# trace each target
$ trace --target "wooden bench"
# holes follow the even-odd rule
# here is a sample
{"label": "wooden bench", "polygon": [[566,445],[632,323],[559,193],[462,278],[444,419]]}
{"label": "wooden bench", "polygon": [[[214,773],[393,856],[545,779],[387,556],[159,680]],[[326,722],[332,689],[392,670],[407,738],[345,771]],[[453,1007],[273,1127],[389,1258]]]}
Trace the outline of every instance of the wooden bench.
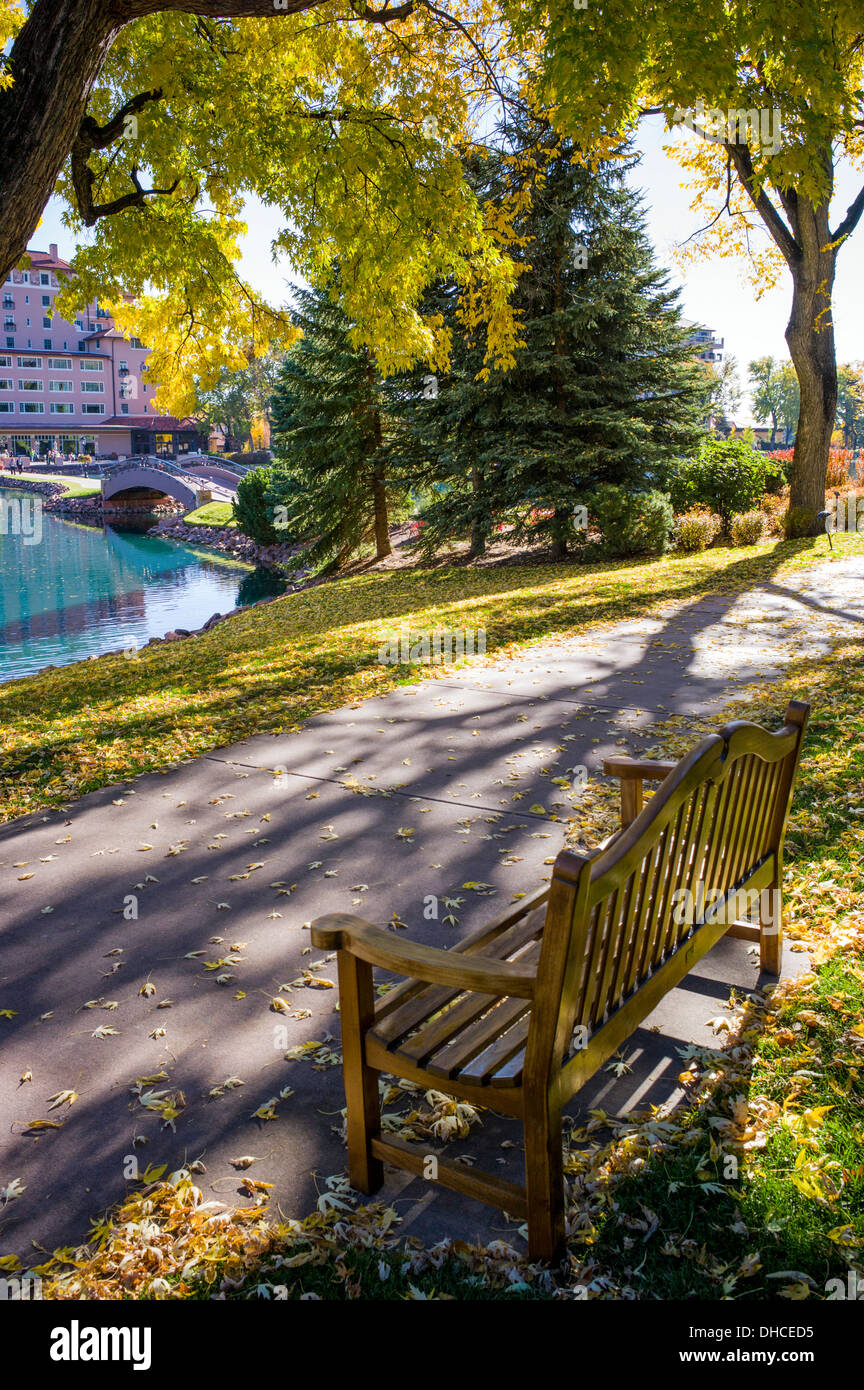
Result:
{"label": "wooden bench", "polygon": [[[428,1153],[380,1132],[378,1075],[388,1073],[521,1119],[524,1133],[525,1187],[436,1156],[437,1181],[464,1194],[490,1203],[528,1222],[530,1257],[549,1260],[561,1254],[565,1239],[561,1109],[704,954],[726,933],[760,941],[762,969],[779,974],[781,955],[781,888],[783,842],[809,706],[791,701],[779,732],[738,721],[707,737],[677,764],[610,758],[604,768],[622,779],[622,828],[603,849],[587,856],[563,850],[556,860],[549,884],[449,951],[415,944],[345,913],[320,917],[311,926],[316,947],[338,951],[350,1181],[360,1191],[372,1193],[384,1183],[383,1162],[428,1177]],[[699,883],[714,891],[712,906],[694,923],[673,906],[688,891],[698,898]],[[759,895],[759,924],[727,919],[744,889]],[[372,966],[408,978],[376,1002]],[[660,787],[641,810],[642,779],[660,780]]]}

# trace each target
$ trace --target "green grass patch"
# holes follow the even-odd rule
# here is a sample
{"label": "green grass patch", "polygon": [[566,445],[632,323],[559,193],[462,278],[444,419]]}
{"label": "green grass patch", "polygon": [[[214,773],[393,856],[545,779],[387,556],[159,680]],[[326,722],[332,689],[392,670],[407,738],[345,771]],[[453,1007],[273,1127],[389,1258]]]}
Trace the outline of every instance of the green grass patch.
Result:
{"label": "green grass patch", "polygon": [[[488,659],[541,639],[568,638],[600,623],[653,614],[669,602],[684,605],[718,593],[735,594],[778,579],[786,571],[832,560],[827,538],[767,544],[747,550],[719,549],[700,554],[612,564],[453,568],[372,573],[323,584],[242,613],[195,639],[141,651],[135,661],[112,655],[0,685],[0,819],[7,819],[149,771],[164,768],[250,735],[296,729],[311,716],[404,684],[406,668],[378,662],[379,645],[398,629],[486,628]],[[861,539],[850,535],[834,554],[861,553]],[[424,679],[434,667],[412,667],[413,679]]]}
{"label": "green grass patch", "polygon": [[227,527],[236,529],[236,522],[233,515],[233,505],[229,502],[213,501],[204,504],[193,511],[186,514],[183,519],[188,524],[193,526],[202,525],[217,527]]}
{"label": "green grass patch", "polygon": [[99,495],[101,491],[101,483],[99,479],[84,477],[70,477],[62,475],[55,475],[25,472],[21,477],[29,480],[43,482],[58,483],[62,485],[66,496],[72,498],[94,496]]}

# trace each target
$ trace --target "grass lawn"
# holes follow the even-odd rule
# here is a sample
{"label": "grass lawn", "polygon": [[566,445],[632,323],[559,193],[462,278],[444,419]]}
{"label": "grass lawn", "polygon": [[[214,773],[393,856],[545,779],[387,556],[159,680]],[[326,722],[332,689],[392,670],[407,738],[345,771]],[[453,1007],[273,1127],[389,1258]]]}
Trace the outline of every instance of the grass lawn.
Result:
{"label": "grass lawn", "polygon": [[[805,568],[830,559],[828,537],[734,549],[714,549],[696,555],[588,566],[556,565],[397,571],[357,576],[317,586],[241,613],[198,638],[142,651],[135,661],[112,655],[0,685],[0,821],[142,773],[167,767],[249,735],[295,729],[309,717],[443,669],[379,664],[378,646],[398,629],[486,628],[489,657],[539,639],[568,637],[599,623],[654,613],[662,603],[693,601],[710,594],[740,592],[761,581],[776,580],[787,567]],[[836,537],[833,555],[861,554],[859,536]]]}
{"label": "grass lawn", "polygon": [[205,504],[193,511],[186,514],[183,519],[185,523],[194,526],[200,525],[236,528],[236,522],[233,518],[233,508],[230,502],[213,501]]}
{"label": "grass lawn", "polygon": [[94,496],[101,492],[101,483],[99,479],[84,477],[71,477],[60,475],[30,473],[24,472],[21,477],[35,481],[42,481],[63,484],[65,495],[71,498]]}

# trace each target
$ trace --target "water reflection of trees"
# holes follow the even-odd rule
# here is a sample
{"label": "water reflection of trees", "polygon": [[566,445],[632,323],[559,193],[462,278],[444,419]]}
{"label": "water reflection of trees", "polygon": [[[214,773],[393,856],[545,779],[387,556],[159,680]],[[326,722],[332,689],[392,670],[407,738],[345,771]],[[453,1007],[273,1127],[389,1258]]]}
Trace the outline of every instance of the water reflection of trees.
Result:
{"label": "water reflection of trees", "polygon": [[255,603],[265,598],[275,597],[285,592],[287,587],[287,580],[276,571],[263,567],[259,567],[245,574],[239,589],[236,602],[238,607]]}

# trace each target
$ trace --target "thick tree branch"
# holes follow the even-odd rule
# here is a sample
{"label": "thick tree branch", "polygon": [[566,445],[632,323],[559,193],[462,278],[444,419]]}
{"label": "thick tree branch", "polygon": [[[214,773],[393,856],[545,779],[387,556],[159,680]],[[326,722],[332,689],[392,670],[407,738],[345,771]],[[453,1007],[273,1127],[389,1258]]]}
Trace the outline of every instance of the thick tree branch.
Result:
{"label": "thick tree branch", "polygon": [[[290,14],[296,14],[320,6],[323,0],[279,0],[278,9],[273,0],[111,0],[110,9],[122,25],[134,19],[162,11],[182,12],[212,19],[265,18],[271,19]],[[363,6],[353,6],[359,18],[378,23],[404,18],[413,12],[414,0],[392,7],[386,4],[376,12],[363,1]]]}
{"label": "thick tree branch", "polygon": [[733,162],[740,181],[770,233],[790,267],[797,265],[801,255],[801,249],[793,233],[786,224],[762,186],[758,186],[749,149],[745,143],[723,141]]}
{"label": "thick tree branch", "polygon": [[103,149],[108,147],[119,139],[126,132],[126,120],[131,115],[135,115],[147,105],[161,100],[163,93],[161,89],[154,89],[137,94],[126,102],[109,121],[102,126],[91,116],[85,116],[81,123],[77,140],[85,144],[89,150]]}
{"label": "thick tree branch", "polygon": [[130,176],[134,191],[120,196],[106,203],[95,203],[92,198],[93,172],[85,162],[78,164],[74,150],[72,176],[80,214],[86,226],[93,226],[99,219],[116,214],[130,207],[143,207],[148,197],[173,194],[179,184],[179,179],[175,179],[170,187],[145,189],[140,185],[137,166],[131,169]]}
{"label": "thick tree branch", "polygon": [[364,20],[375,23],[386,23],[392,20],[397,20],[406,18],[414,12],[414,0],[406,0],[406,3],[392,7],[385,3],[381,10],[376,11],[364,3],[360,8],[352,2],[352,7],[357,15]]}
{"label": "thick tree branch", "polygon": [[839,243],[851,234],[854,230],[864,213],[864,187],[862,187],[855,199],[849,207],[845,216],[831,236],[831,243]]}
{"label": "thick tree branch", "polygon": [[102,217],[113,215],[133,206],[144,207],[147,197],[172,194],[180,183],[176,178],[168,189],[144,189],[140,184],[137,165],[130,172],[133,191],[105,203],[94,202],[93,191],[96,175],[89,165],[90,152],[107,148],[125,135],[127,119],[163,96],[160,88],[138,94],[127,102],[102,126],[91,116],[84,116],[71,148],[71,176],[80,215],[86,226],[92,226]]}

